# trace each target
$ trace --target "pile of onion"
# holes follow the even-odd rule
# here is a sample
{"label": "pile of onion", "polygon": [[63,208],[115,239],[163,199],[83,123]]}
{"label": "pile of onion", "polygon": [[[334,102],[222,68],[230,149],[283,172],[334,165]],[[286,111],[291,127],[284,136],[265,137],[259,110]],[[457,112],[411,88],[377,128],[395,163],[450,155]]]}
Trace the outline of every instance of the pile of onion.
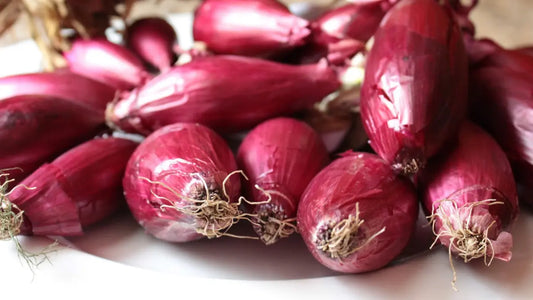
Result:
{"label": "pile of onion", "polygon": [[[454,255],[467,262],[481,258],[488,265],[495,259],[510,261],[513,243],[510,228],[518,214],[517,181],[526,201],[533,193],[533,48],[507,49],[488,39],[476,39],[474,23],[468,18],[478,1],[465,5],[459,0],[353,0],[335,5],[311,19],[295,15],[279,0],[205,0],[197,6],[192,27],[195,45],[191,49],[180,48],[176,31],[164,18],[151,16],[127,21],[120,44],[101,36],[71,36],[71,46],[62,50],[68,67],[54,72],[25,74],[0,79],[0,239],[12,239],[29,264],[36,260],[18,244],[18,235],[76,236],[123,208],[127,207],[141,228],[159,240],[179,243],[224,237],[251,238],[269,245],[299,234],[315,260],[334,271],[348,273],[369,272],[387,266],[402,253],[415,232],[420,203],[438,242],[447,249],[452,267]],[[237,235],[233,229],[242,221],[258,234]]]}

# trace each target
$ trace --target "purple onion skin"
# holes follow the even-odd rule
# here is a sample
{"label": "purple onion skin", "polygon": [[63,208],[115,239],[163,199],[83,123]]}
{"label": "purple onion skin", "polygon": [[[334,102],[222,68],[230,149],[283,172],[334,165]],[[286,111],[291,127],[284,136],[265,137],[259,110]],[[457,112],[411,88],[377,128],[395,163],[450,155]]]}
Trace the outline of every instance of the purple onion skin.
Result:
{"label": "purple onion skin", "polygon": [[121,90],[127,90],[140,85],[150,78],[141,60],[132,52],[128,49],[120,45],[108,41],[102,38],[97,39],[85,40],[76,40],[73,44],[71,49],[63,54],[71,71],[112,86],[116,89]]}
{"label": "purple onion skin", "polygon": [[91,109],[73,102],[48,96],[28,95],[14,97],[0,101],[0,142],[2,146],[0,150],[0,169],[15,168],[21,169],[8,171],[15,184],[36,169],[42,164],[51,160],[58,155],[72,147],[93,137],[101,131],[105,125],[103,112]]}
{"label": "purple onion skin", "polygon": [[349,63],[349,59],[358,53],[365,50],[365,44],[374,34],[386,12],[395,4],[396,0],[377,0],[375,1],[355,1],[337,8],[329,10],[322,14],[317,20],[312,23],[311,28],[312,32],[310,42],[292,52],[287,60],[291,63],[300,64],[308,64],[317,62],[324,57],[332,64],[343,66]]}
{"label": "purple onion skin", "polygon": [[170,71],[156,77],[141,88],[134,90],[119,101],[110,109],[107,118],[109,122],[125,131],[147,134],[163,126],[178,122],[197,122],[221,132],[235,132],[248,129],[269,118],[290,114],[311,106],[338,88],[340,84],[334,71],[324,63],[302,66],[293,66],[276,63],[260,59],[234,56],[209,56],[198,58],[187,64],[173,67]]}
{"label": "purple onion skin", "polygon": [[94,109],[104,111],[108,103],[114,100],[116,90],[108,85],[69,71],[62,70],[56,72],[24,74],[11,76],[0,78],[0,99],[4,99],[24,95],[42,95],[60,98],[82,104]]}
{"label": "purple onion skin", "polygon": [[228,54],[259,57],[267,57],[277,55],[293,48],[304,44],[311,31],[309,27],[309,22],[290,13],[286,6],[275,0],[204,0],[197,9],[194,16],[193,33],[194,39],[206,43],[208,49],[217,54]]}
{"label": "purple onion skin", "polygon": [[531,73],[517,71],[506,68],[491,66],[471,70],[471,106],[472,118],[493,136],[505,152],[512,165],[516,180],[527,187],[533,186],[533,130],[533,77]]}
{"label": "purple onion skin", "polygon": [[392,4],[387,0],[385,1],[356,1],[328,11],[317,19],[313,25],[313,41],[318,44],[328,44],[340,41],[346,39],[352,39],[364,42],[368,41],[374,34],[386,12],[391,8]]}
{"label": "purple onion skin", "polygon": [[330,160],[325,146],[320,137],[310,126],[299,120],[288,118],[274,118],[260,124],[246,135],[239,148],[237,156],[237,164],[245,173],[249,179],[245,184],[247,195],[251,195],[250,200],[254,202],[262,202],[268,200],[268,195],[254,187],[258,185],[263,190],[270,190],[285,196],[273,193],[268,204],[250,205],[250,213],[258,215],[258,219],[265,218],[267,223],[253,227],[265,244],[271,244],[277,241],[268,230],[269,217],[273,217],[280,221],[295,218],[301,195],[310,181]]}
{"label": "purple onion skin", "polygon": [[470,68],[475,68],[485,59],[489,56],[498,51],[502,51],[502,47],[493,41],[489,39],[476,39],[468,34],[464,34],[463,39],[467,52],[469,64]]}
{"label": "purple onion skin", "polygon": [[[162,185],[154,182],[163,183],[178,193],[191,197],[204,191],[204,184],[193,174],[199,174],[208,184],[211,192],[220,194],[223,187],[223,182],[230,172],[235,171],[237,167],[233,153],[224,140],[210,129],[199,124],[185,123],[177,123],[159,129],[145,139],[130,158],[123,181],[124,192],[130,209],[137,221],[150,234],[159,239],[172,242],[185,242],[199,239],[204,236],[195,230],[200,226],[199,221],[193,216],[171,208],[162,209],[161,205],[175,205],[179,207],[190,205],[189,201],[180,198]],[[231,202],[235,202],[240,192],[240,178],[236,175],[229,178],[226,187]],[[164,197],[169,200],[164,200],[159,197]]]}
{"label": "purple onion skin", "polygon": [[533,56],[533,46],[526,46],[522,47],[514,49],[515,50],[522,53],[532,56]]}
{"label": "purple onion skin", "polygon": [[[414,230],[418,212],[418,203],[413,185],[406,179],[398,176],[392,171],[388,163],[374,154],[351,152],[334,161],[325,168],[314,177],[304,192],[298,208],[297,218],[299,230],[308,248],[314,257],[321,263],[332,270],[349,273],[358,273],[371,271],[383,267],[393,260],[406,246]],[[332,254],[318,248],[317,244],[327,236],[331,225],[355,215],[358,207],[360,220],[364,220],[357,231],[349,233],[355,235],[348,245],[353,253],[341,258],[332,258]],[[383,228],[383,232],[378,234]]]}
{"label": "purple onion skin", "polygon": [[499,67],[518,72],[524,72],[529,74],[533,74],[533,57],[530,55],[522,51],[516,50],[496,49],[492,53],[488,55],[476,66],[477,68],[488,67]]}
{"label": "purple onion skin", "polygon": [[[507,261],[511,257],[512,239],[510,233],[504,231],[514,220],[518,213],[518,202],[516,186],[510,164],[505,154],[497,143],[489,134],[473,123],[468,121],[463,123],[459,133],[457,145],[448,152],[438,156],[428,162],[426,169],[419,173],[417,180],[417,187],[422,198],[424,209],[428,215],[438,214],[435,220],[435,233],[440,235],[439,242],[449,248],[452,235],[442,233],[448,231],[448,227],[443,225],[447,222],[451,222],[453,228],[467,228],[477,233],[479,237],[483,236],[483,231],[488,230],[488,237],[492,243],[494,253],[490,253],[492,248],[488,249],[488,256]],[[461,246],[451,246],[452,253],[459,254]],[[471,257],[462,255],[467,262]],[[502,204],[488,204],[497,201]],[[471,208],[471,217],[468,216]]]}
{"label": "purple onion skin", "polygon": [[16,188],[9,196],[9,200],[24,212],[24,223],[21,234],[70,236],[83,234],[83,229],[108,217],[119,209],[124,202],[122,194],[122,179],[128,159],[137,145],[135,142],[119,138],[101,138],[88,141],[64,153],[52,162],[43,165],[21,182],[21,186]]}
{"label": "purple onion skin", "polygon": [[177,35],[172,26],[165,19],[154,17],[139,19],[128,27],[126,44],[141,58],[146,62],[164,72],[170,68],[174,61],[174,55],[173,48],[177,41]]}
{"label": "purple onion skin", "polygon": [[51,165],[59,169],[64,176],[65,184],[65,190],[77,204],[80,220],[83,227],[91,225],[109,216],[118,210],[125,203],[123,195],[122,182],[128,160],[138,145],[137,143],[127,139],[110,137],[94,139],[78,146],[65,153],[53,161]]}
{"label": "purple onion skin", "polygon": [[454,138],[461,122],[465,117],[467,108],[467,88],[468,62],[460,31],[449,12],[432,0],[405,0],[397,4],[388,12],[376,33],[374,45],[369,53],[361,96],[361,114],[372,148],[383,158],[390,163],[396,171],[407,175],[416,173],[425,163],[428,158],[436,154],[446,142]]}
{"label": "purple onion skin", "polygon": [[[14,188],[9,196],[9,201],[16,205],[19,209],[24,211],[23,216],[23,221],[20,231],[20,235],[45,235],[74,236],[81,235],[83,232],[78,211],[76,204],[59,183],[57,179],[62,177],[59,170],[49,164],[43,164],[22,182],[31,190],[21,185]],[[47,195],[53,196],[50,199]]]}

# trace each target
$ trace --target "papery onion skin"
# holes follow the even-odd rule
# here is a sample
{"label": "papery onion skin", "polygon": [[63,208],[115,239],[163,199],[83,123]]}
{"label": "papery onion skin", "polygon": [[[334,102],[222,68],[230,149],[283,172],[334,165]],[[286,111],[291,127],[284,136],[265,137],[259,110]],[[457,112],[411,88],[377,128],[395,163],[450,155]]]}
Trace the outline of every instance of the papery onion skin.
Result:
{"label": "papery onion skin", "polygon": [[459,27],[455,24],[451,13],[432,0],[404,0],[394,6],[386,15],[376,33],[374,43],[367,60],[361,96],[361,115],[372,147],[379,155],[390,163],[396,171],[407,175],[414,174],[423,167],[427,159],[440,151],[442,146],[455,137],[459,125],[466,115],[467,103],[468,62]]}
{"label": "papery onion skin", "polygon": [[55,97],[79,103],[98,110],[104,111],[108,103],[113,101],[116,93],[115,89],[108,85],[69,71],[62,70],[55,72],[48,72],[17,75],[0,78],[0,100],[16,96],[27,95],[42,95]]}
{"label": "papery onion skin", "polygon": [[479,68],[484,67],[499,67],[518,72],[525,72],[533,75],[533,60],[532,56],[522,51],[515,50],[511,50],[500,48],[501,49],[495,48],[495,50],[493,51],[483,59],[477,67]]}
{"label": "papery onion skin", "polygon": [[110,85],[119,90],[128,90],[142,84],[151,77],[145,69],[141,60],[132,52],[128,49],[120,45],[111,42],[102,38],[85,40],[79,39],[73,42],[71,49],[67,51],[63,54],[71,71]]}
{"label": "papery onion skin", "polygon": [[502,47],[492,40],[488,39],[476,39],[468,34],[463,34],[463,40],[467,51],[468,59],[470,67],[474,68],[481,63],[485,59],[492,54],[498,51],[502,50]]}
{"label": "papery onion skin", "polygon": [[314,63],[323,58],[327,58],[330,63],[343,66],[349,64],[348,60],[358,53],[366,51],[365,44],[374,34],[386,12],[392,7],[396,1],[379,0],[377,1],[356,1],[328,11],[323,14],[311,26],[312,31],[310,42],[301,47],[292,53],[288,60],[292,63],[303,64]]}
{"label": "papery onion skin", "polygon": [[25,223],[22,228],[22,234],[31,235],[51,235],[68,236],[79,235],[83,233],[83,229],[108,217],[117,211],[124,203],[122,192],[122,179],[128,158],[137,146],[135,142],[120,138],[98,138],[86,142],[66,152],[50,163],[44,164],[26,178],[8,196],[9,201],[23,211]]}
{"label": "papery onion skin", "polygon": [[[272,190],[270,202],[263,204],[250,204],[250,213],[257,215],[257,222],[261,226],[254,226],[256,232],[263,242],[268,245],[276,242],[281,236],[271,231],[280,227],[268,218],[274,218],[282,222],[295,218],[299,201],[302,193],[310,181],[329,161],[328,153],[320,137],[311,127],[299,120],[288,118],[273,118],[258,125],[246,135],[239,148],[237,156],[238,165],[248,177],[245,187],[247,195],[251,195],[248,200],[257,203],[269,200],[268,193]],[[292,228],[286,228],[289,232]]]}
{"label": "papery onion skin", "polygon": [[8,171],[15,184],[44,163],[72,147],[93,137],[105,127],[104,113],[70,101],[48,96],[36,95],[26,95],[0,100],[0,142],[2,146],[0,150],[0,169],[18,168]]}
{"label": "papery onion skin", "polygon": [[524,185],[529,187],[533,186],[533,130],[533,74],[526,72],[518,72],[505,67],[487,66],[471,70],[471,113],[473,119],[490,133],[503,149],[512,165],[516,180]]}
{"label": "papery onion skin", "polygon": [[[414,231],[418,213],[418,203],[413,185],[407,180],[394,174],[388,163],[374,154],[358,152],[349,152],[331,163],[314,177],[302,195],[297,214],[298,228],[309,250],[318,261],[332,270],[349,273],[360,273],[378,269],[388,264],[404,249]],[[355,232],[350,231],[349,254],[343,257],[332,258],[331,254],[318,248],[319,242],[324,241],[324,235],[331,234],[329,225],[348,220],[356,215],[359,210],[359,219],[364,221]]]}
{"label": "papery onion skin", "polygon": [[[169,207],[163,209],[161,205],[175,205],[178,209],[191,204],[190,201],[180,198],[178,194],[190,197],[203,202],[200,194],[204,192],[203,179],[207,184],[212,193],[222,196],[224,181],[229,174],[237,169],[235,159],[231,150],[223,139],[210,129],[200,124],[186,123],[176,123],[159,129],[147,137],[136,150],[130,159],[123,181],[124,192],[130,209],[138,223],[150,234],[159,239],[172,242],[185,242],[199,239],[205,236],[196,231],[202,225],[197,217]],[[228,178],[225,186],[231,203],[236,202],[240,192],[240,178],[236,175]]]}
{"label": "papery onion skin", "polygon": [[165,19],[154,17],[138,19],[128,27],[127,32],[126,44],[142,59],[161,71],[165,71],[170,68],[174,60],[173,46],[177,43],[177,35],[172,26]]}
{"label": "papery onion skin", "polygon": [[122,138],[109,137],[94,139],[77,146],[54,160],[51,164],[60,170],[67,182],[65,190],[76,202],[80,216],[81,223],[83,227],[93,224],[112,214],[125,203],[122,188],[122,181],[129,158],[138,145],[136,142]]}
{"label": "papery onion skin", "polygon": [[383,0],[385,1],[356,1],[328,11],[318,18],[313,25],[313,42],[320,44],[329,44],[333,42],[337,42],[344,39],[352,39],[364,42],[368,41],[374,34],[386,12],[391,8],[395,1]]}
{"label": "papery onion skin", "polygon": [[[475,124],[468,121],[463,123],[459,133],[457,145],[448,152],[438,156],[428,162],[427,168],[421,172],[417,178],[417,186],[427,215],[432,215],[434,222],[434,231],[438,236],[439,242],[448,247],[452,253],[457,254],[466,261],[484,256],[487,262],[494,258],[506,261],[511,259],[512,235],[506,231],[518,214],[518,203],[516,186],[508,159],[496,141],[487,133]],[[491,240],[491,245],[484,250],[476,248],[473,250],[459,244],[464,237],[467,242],[470,235],[463,236],[463,230],[470,230],[475,233],[471,235],[476,238],[477,243],[485,237]]]}
{"label": "papery onion skin", "polygon": [[248,129],[269,118],[293,113],[311,106],[340,86],[336,73],[324,62],[315,65],[299,66],[291,66],[254,58],[231,56],[209,56],[197,58],[189,63],[174,67],[169,71],[156,77],[141,88],[134,90],[110,107],[107,118],[110,123],[125,131],[147,134],[163,126],[178,122],[197,122],[221,132],[236,132]]}
{"label": "papery onion skin", "polygon": [[515,50],[525,54],[533,56],[533,46],[525,46],[523,47],[522,47],[514,49]]}
{"label": "papery onion skin", "polygon": [[275,0],[204,0],[195,11],[193,29],[194,40],[206,43],[208,49],[218,54],[228,54],[259,57],[267,57],[281,53],[303,44],[310,33],[309,22],[292,14],[283,4]]}

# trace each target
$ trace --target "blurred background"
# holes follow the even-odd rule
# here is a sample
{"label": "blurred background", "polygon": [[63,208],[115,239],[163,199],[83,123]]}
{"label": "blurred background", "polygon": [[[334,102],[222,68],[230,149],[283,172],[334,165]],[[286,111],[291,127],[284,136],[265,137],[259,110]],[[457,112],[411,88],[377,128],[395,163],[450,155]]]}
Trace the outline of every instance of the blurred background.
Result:
{"label": "blurred background", "polygon": [[[472,14],[472,18],[478,30],[477,37],[490,37],[506,47],[512,47],[533,44],[533,0],[479,0],[479,4]],[[193,11],[200,0],[147,0],[145,1],[140,1],[133,6],[131,17],[168,13],[189,12]],[[10,29],[0,37],[0,46],[12,43],[30,37],[25,20],[21,19]],[[307,0],[317,5],[326,5],[332,2],[332,0]],[[22,1],[20,0],[0,0],[0,6],[13,1]],[[302,0],[281,0],[287,4],[298,2],[302,2]],[[463,0],[464,4],[473,0]],[[37,2],[42,0],[31,0]]]}

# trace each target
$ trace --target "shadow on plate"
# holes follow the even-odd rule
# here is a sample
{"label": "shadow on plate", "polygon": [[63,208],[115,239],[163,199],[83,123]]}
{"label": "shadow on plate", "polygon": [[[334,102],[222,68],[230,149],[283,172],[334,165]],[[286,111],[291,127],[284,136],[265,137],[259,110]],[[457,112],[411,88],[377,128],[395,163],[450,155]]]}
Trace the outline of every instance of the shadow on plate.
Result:
{"label": "shadow on plate", "polygon": [[[73,247],[90,254],[114,261],[141,268],[180,275],[209,278],[249,280],[278,280],[305,279],[337,275],[340,274],[324,267],[313,258],[299,235],[284,239],[273,245],[266,246],[258,240],[242,239],[227,237],[210,240],[206,239],[187,243],[170,243],[159,240],[145,233],[129,213],[123,213],[111,219],[89,229],[84,236],[68,239]],[[420,226],[407,248],[393,264],[400,264],[418,255],[426,249],[431,241],[428,235],[430,229],[426,226]],[[239,223],[234,234],[253,236],[250,225],[246,223]]]}

